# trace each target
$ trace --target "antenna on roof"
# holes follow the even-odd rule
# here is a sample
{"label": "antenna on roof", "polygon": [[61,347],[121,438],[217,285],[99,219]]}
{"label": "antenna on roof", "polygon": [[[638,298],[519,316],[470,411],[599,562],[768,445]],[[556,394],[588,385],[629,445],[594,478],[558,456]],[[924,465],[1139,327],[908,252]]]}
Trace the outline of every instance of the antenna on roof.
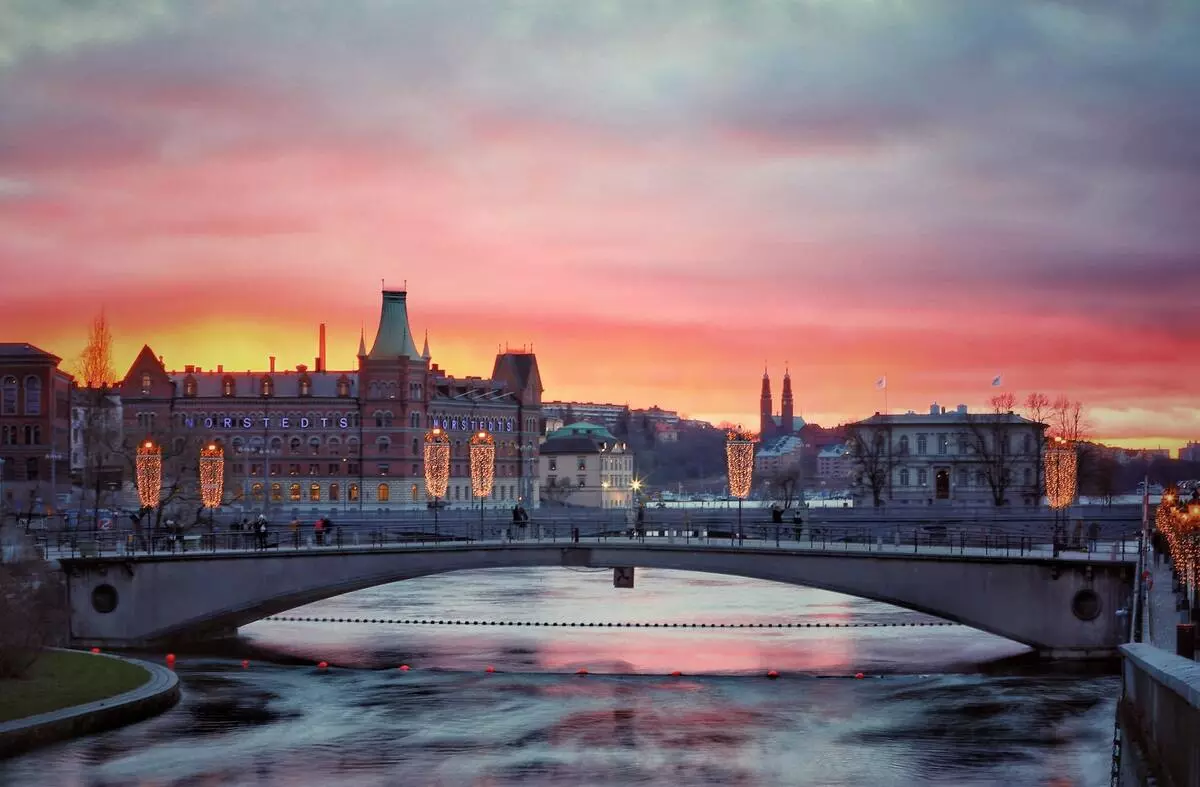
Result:
{"label": "antenna on roof", "polygon": [[385,290],[386,289],[386,285],[385,280],[382,276],[381,279],[381,290]]}

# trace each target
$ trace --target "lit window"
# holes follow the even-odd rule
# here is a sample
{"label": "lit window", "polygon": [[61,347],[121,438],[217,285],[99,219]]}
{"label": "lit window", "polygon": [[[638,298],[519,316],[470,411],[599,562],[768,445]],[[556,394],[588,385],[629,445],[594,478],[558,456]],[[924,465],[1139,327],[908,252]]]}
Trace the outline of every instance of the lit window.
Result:
{"label": "lit window", "polygon": [[144,396],[148,396],[151,391],[151,377],[149,373],[143,373],[141,376],[141,394]]}
{"label": "lit window", "polygon": [[348,500],[351,502],[357,502],[359,499],[359,488],[358,484],[351,483],[348,488]]}
{"label": "lit window", "polygon": [[380,483],[377,488],[377,500],[380,502],[388,502],[390,499],[390,489],[388,483]]}
{"label": "lit window", "polygon": [[303,397],[311,396],[311,384],[308,378],[300,379],[299,390],[299,395]]}
{"label": "lit window", "polygon": [[411,487],[410,494],[411,492],[411,498],[413,502],[417,502],[419,499],[419,489],[418,485],[414,483]]}
{"label": "lit window", "polygon": [[289,499],[294,502],[297,502],[301,500],[301,485],[298,483],[292,483],[289,487]]}
{"label": "lit window", "polygon": [[312,483],[309,488],[309,500],[312,502],[320,502],[321,498],[321,491],[319,483]]}
{"label": "lit window", "polygon": [[273,380],[269,377],[264,377],[261,381],[261,395],[265,397],[269,397],[273,395]]}
{"label": "lit window", "polygon": [[231,397],[235,395],[236,389],[234,379],[227,377],[223,380],[222,389],[222,394],[226,397]]}
{"label": "lit window", "polygon": [[282,485],[279,483],[271,483],[271,501],[275,503],[282,502]]}
{"label": "lit window", "polygon": [[254,483],[251,488],[251,495],[253,500],[257,502],[262,502],[264,490],[262,483]]}
{"label": "lit window", "polygon": [[197,387],[195,379],[190,376],[184,380],[184,397],[195,397],[197,394]]}

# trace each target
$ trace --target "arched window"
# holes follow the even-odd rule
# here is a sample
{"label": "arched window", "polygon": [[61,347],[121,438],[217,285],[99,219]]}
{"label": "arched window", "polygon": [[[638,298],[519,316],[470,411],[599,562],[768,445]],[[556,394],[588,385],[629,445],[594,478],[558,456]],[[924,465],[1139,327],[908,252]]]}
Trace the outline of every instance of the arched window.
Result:
{"label": "arched window", "polygon": [[303,397],[307,397],[311,395],[311,381],[307,376],[300,379],[299,384],[299,395]]}
{"label": "arched window", "polygon": [[278,437],[271,437],[269,444],[269,453],[278,454],[282,452],[282,447],[283,445],[282,438]]}
{"label": "arched window", "polygon": [[905,468],[900,470],[899,475],[899,486],[908,486],[910,482],[910,477],[909,470]]}
{"label": "arched window", "polygon": [[141,394],[144,396],[148,396],[151,392],[151,374],[143,372],[141,376]]}
{"label": "arched window", "polygon": [[301,500],[301,484],[294,482],[289,485],[289,499],[294,502],[297,502]]}
{"label": "arched window", "polygon": [[289,439],[289,450],[291,454],[298,454],[301,449],[302,442],[300,438],[294,436]]}
{"label": "arched window", "polygon": [[264,490],[262,483],[254,483],[251,487],[251,496],[254,502],[261,502],[263,498]]}
{"label": "arched window", "polygon": [[377,439],[377,451],[381,454],[385,454],[389,452],[391,442],[389,438],[385,437],[381,437]]}
{"label": "arched window", "polygon": [[42,390],[41,381],[38,377],[30,375],[25,378],[24,385],[24,415],[40,415],[42,410],[41,405],[41,392]]}
{"label": "arched window", "polygon": [[410,415],[410,426],[413,428],[420,428],[421,424],[421,414],[418,412],[412,412]]}
{"label": "arched window", "polygon": [[338,380],[337,387],[337,396],[342,397],[348,397],[350,394],[350,385],[348,380],[343,377]]}
{"label": "arched window", "polygon": [[309,445],[310,453],[315,456],[319,454],[321,442],[319,437],[314,436],[309,438]]}
{"label": "arched window", "polygon": [[909,436],[905,435],[899,439],[899,455],[908,455],[910,448]]}
{"label": "arched window", "polygon": [[197,384],[195,379],[192,375],[188,375],[184,381],[184,397],[195,397],[197,394]]}
{"label": "arched window", "polygon": [[392,399],[396,398],[397,383],[393,382],[386,383],[387,398]]}
{"label": "arched window", "polygon": [[282,502],[282,485],[277,482],[271,484],[271,502],[275,503]]}
{"label": "arched window", "polygon": [[377,488],[377,500],[380,502],[388,502],[390,499],[390,489],[388,483],[380,483]]}
{"label": "arched window", "polygon": [[311,483],[309,489],[309,498],[310,502],[320,502],[321,498],[321,488],[319,483]]}
{"label": "arched window", "polygon": [[383,425],[385,428],[389,428],[393,426],[393,413],[390,411],[385,411],[383,414]]}
{"label": "arched window", "polygon": [[375,425],[378,429],[383,427],[383,415],[382,411],[376,411],[374,414]]}
{"label": "arched window", "polygon": [[379,384],[373,380],[369,385],[369,398],[374,399],[379,398]]}
{"label": "arched window", "polygon": [[360,498],[360,494],[359,485],[355,483],[351,483],[348,487],[348,502],[358,502]]}
{"label": "arched window", "polygon": [[240,436],[234,436],[231,440],[231,446],[234,453],[239,454],[243,453],[245,449],[244,439]]}
{"label": "arched window", "polygon": [[7,415],[17,415],[18,384],[16,376],[6,376],[0,384],[0,414]]}
{"label": "arched window", "polygon": [[235,395],[236,391],[236,384],[234,379],[230,376],[223,377],[222,386],[222,395],[226,397],[231,397]]}
{"label": "arched window", "polygon": [[357,437],[349,437],[346,442],[346,452],[348,456],[357,454],[359,451],[359,441]]}
{"label": "arched window", "polygon": [[272,378],[268,376],[264,376],[261,380],[260,387],[260,392],[263,397],[268,397],[273,396],[274,390],[274,386]]}
{"label": "arched window", "polygon": [[340,491],[340,487],[338,483],[331,483],[329,487],[329,500],[336,503],[339,499]]}
{"label": "arched window", "polygon": [[411,485],[410,495],[413,502],[419,502],[419,485],[415,483]]}
{"label": "arched window", "polygon": [[416,457],[421,455],[420,440],[419,438],[413,438],[412,443],[412,455]]}

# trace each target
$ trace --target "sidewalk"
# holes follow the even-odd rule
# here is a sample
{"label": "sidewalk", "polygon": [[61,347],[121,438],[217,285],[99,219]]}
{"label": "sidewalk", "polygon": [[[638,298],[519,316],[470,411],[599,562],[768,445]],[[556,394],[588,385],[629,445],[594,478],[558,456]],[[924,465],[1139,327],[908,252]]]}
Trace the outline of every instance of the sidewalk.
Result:
{"label": "sidewalk", "polygon": [[1153,550],[1149,550],[1147,568],[1151,573],[1152,585],[1147,595],[1143,625],[1143,641],[1156,647],[1174,654],[1176,650],[1176,624],[1183,622],[1188,622],[1185,611],[1177,610],[1176,606],[1179,596],[1174,592],[1172,574],[1166,555],[1155,556]]}

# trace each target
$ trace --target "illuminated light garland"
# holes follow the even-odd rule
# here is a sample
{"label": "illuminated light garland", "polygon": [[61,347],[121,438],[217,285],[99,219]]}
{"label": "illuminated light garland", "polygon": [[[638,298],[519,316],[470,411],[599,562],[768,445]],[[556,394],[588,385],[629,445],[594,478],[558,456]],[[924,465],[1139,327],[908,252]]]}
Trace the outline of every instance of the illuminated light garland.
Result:
{"label": "illuminated light garland", "polygon": [[147,440],[138,445],[136,460],[136,478],[139,500],[142,506],[146,508],[152,508],[159,505],[162,481],[162,459],[161,448],[152,441]]}
{"label": "illuminated light garland", "polygon": [[209,508],[215,508],[221,506],[223,491],[224,469],[224,457],[223,450],[219,445],[211,444],[201,449],[199,465],[200,488],[203,505]]}
{"label": "illuminated light garland", "polygon": [[[1164,493],[1156,512],[1155,527],[1166,537],[1172,564],[1181,577],[1187,582],[1189,571],[1193,571],[1200,551],[1200,498],[1194,497],[1186,505],[1179,497],[1177,487],[1171,486]],[[1190,583],[1196,583],[1196,576],[1191,576]]]}
{"label": "illuminated light garland", "polygon": [[485,430],[481,430],[471,437],[469,447],[469,458],[471,482],[473,493],[476,497],[485,498],[491,494],[493,489],[495,473],[495,455],[496,451],[494,437]]}
{"label": "illuminated light garland", "polygon": [[1046,448],[1044,459],[1044,469],[1046,494],[1051,508],[1058,510],[1066,508],[1072,504],[1076,496],[1078,479],[1078,460],[1075,445],[1064,442],[1059,442]]}
{"label": "illuminated light garland", "polygon": [[752,484],[754,460],[754,442],[752,436],[739,431],[732,431],[727,434],[726,449],[727,471],[729,492],[733,497],[744,499],[749,496]]}
{"label": "illuminated light garland", "polygon": [[449,439],[440,427],[436,427],[425,434],[424,455],[424,475],[427,495],[434,499],[441,499],[445,497],[448,488],[450,461],[450,446]]}

